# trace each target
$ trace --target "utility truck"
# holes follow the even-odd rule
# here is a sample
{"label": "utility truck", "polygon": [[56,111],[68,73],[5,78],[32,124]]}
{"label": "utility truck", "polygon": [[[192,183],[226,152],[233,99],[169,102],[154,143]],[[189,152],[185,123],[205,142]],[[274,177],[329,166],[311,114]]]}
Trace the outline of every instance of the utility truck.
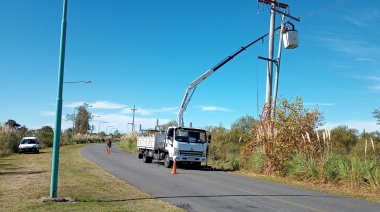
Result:
{"label": "utility truck", "polygon": [[147,135],[142,135],[137,138],[137,145],[139,152],[138,157],[143,160],[144,163],[151,163],[153,159],[158,160],[164,160],[164,166],[169,169],[173,164],[174,159],[179,163],[186,163],[191,164],[197,168],[201,168],[201,163],[207,161],[207,146],[211,139],[211,135],[209,135],[207,131],[201,129],[171,126],[166,128],[165,131],[155,130],[149,130]]}
{"label": "utility truck", "polygon": [[[267,33],[245,46],[240,48],[232,54],[224,59],[212,68],[208,70],[190,84],[186,91],[178,113],[178,127],[176,126],[167,127],[164,131],[157,130],[157,125],[155,130],[150,130],[151,135],[139,136],[137,140],[137,145],[139,152],[138,157],[143,160],[144,163],[151,163],[153,159],[160,160],[164,160],[165,167],[169,168],[172,166],[174,159],[179,163],[185,162],[194,164],[196,166],[200,167],[202,162],[207,162],[208,145],[211,141],[211,135],[206,130],[195,128],[184,126],[183,113],[185,112],[194,92],[198,85],[224,65],[234,58],[236,56],[257,42],[264,39],[269,33]],[[281,27],[277,27],[275,30],[279,29]]]}

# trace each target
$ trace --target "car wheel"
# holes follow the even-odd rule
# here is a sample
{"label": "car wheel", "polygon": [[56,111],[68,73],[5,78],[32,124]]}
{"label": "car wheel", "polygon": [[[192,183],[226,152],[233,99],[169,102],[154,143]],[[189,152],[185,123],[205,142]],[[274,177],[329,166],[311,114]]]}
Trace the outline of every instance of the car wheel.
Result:
{"label": "car wheel", "polygon": [[21,152],[23,151],[19,151],[19,154],[23,153]]}

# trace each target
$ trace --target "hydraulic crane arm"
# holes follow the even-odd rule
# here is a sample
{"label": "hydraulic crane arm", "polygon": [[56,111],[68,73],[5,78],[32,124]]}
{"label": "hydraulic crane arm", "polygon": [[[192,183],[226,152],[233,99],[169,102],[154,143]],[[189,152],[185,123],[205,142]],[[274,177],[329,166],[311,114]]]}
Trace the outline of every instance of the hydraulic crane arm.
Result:
{"label": "hydraulic crane arm", "polygon": [[[227,57],[220,62],[216,65],[207,71],[195,80],[190,84],[186,91],[182,102],[178,113],[178,122],[179,126],[184,127],[183,114],[185,112],[194,92],[198,85],[202,82],[208,77],[220,68],[231,60],[236,56],[257,42],[261,40],[268,35],[270,34],[268,33],[265,34],[254,41],[245,46],[240,48],[232,54]],[[281,27],[278,27],[274,30],[277,30]]]}

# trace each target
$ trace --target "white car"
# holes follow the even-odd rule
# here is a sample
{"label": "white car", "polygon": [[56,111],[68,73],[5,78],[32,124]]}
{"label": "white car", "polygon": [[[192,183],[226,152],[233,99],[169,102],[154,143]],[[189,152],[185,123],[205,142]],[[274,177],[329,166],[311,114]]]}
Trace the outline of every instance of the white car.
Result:
{"label": "white car", "polygon": [[19,154],[27,152],[30,152],[39,153],[39,141],[37,137],[24,137],[21,141],[18,148]]}

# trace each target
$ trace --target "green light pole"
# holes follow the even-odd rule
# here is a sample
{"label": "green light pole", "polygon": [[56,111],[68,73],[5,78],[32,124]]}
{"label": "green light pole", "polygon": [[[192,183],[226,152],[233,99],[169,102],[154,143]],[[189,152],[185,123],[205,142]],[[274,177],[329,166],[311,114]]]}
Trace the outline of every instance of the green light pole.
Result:
{"label": "green light pole", "polygon": [[63,7],[62,20],[61,29],[60,52],[59,65],[58,80],[57,103],[56,114],[56,118],[54,132],[53,150],[52,155],[52,170],[51,177],[50,198],[56,198],[57,196],[58,172],[59,160],[59,150],[61,130],[62,103],[63,84],[64,72],[65,51],[66,33],[66,24],[67,8],[67,4],[68,0],[63,0]]}

